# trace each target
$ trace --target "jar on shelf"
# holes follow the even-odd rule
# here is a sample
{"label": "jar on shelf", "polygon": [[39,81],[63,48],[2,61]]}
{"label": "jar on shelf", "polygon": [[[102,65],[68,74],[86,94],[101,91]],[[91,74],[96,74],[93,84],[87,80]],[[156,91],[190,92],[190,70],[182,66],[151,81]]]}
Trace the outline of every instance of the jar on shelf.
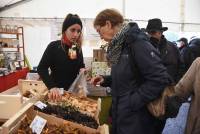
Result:
{"label": "jar on shelf", "polygon": [[6,32],[6,26],[4,25],[2,25],[2,32]]}
{"label": "jar on shelf", "polygon": [[0,27],[0,32],[3,32],[3,28],[1,24]]}
{"label": "jar on shelf", "polygon": [[5,28],[6,28],[6,32],[11,32],[11,26],[10,25],[6,25]]}
{"label": "jar on shelf", "polygon": [[13,29],[14,33],[18,33],[18,26],[16,24]]}

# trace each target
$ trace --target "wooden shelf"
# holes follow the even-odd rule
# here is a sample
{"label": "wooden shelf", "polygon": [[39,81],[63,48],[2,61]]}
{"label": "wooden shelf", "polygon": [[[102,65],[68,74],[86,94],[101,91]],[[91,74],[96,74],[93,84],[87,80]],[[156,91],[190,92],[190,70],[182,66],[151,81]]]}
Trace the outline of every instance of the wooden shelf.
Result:
{"label": "wooden shelf", "polygon": [[15,48],[8,47],[10,48],[3,47],[5,48],[1,48],[1,51],[4,51],[2,52],[7,51],[5,52],[10,51],[18,51],[18,48],[17,47]]}
{"label": "wooden shelf", "polygon": [[24,47],[3,47],[0,49],[15,49],[22,48]]}
{"label": "wooden shelf", "polygon": [[11,34],[22,35],[22,33],[10,32],[0,32],[0,34]]}
{"label": "wooden shelf", "polygon": [[[6,40],[13,39],[17,39],[17,37],[15,38],[5,38],[1,37],[0,39],[5,39]],[[0,34],[1,34],[1,33],[0,32]]]}
{"label": "wooden shelf", "polygon": [[[4,28],[4,31],[0,31],[0,36],[1,34],[0,41],[1,43],[2,41],[2,46],[9,46],[7,47],[1,47],[0,50],[2,52],[18,52],[22,53],[19,55],[21,55],[21,59],[24,59],[21,61],[16,61],[19,62],[20,66],[24,67],[26,66],[25,62],[24,58],[25,60],[25,53],[24,42],[23,27],[15,27],[15,29],[7,29],[5,30]],[[7,27],[11,27],[13,26],[9,26]]]}

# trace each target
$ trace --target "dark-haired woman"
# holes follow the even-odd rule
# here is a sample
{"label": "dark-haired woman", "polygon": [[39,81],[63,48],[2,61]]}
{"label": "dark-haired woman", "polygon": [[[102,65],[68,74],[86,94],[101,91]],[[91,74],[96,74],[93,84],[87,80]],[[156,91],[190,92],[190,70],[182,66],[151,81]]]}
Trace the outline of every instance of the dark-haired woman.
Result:
{"label": "dark-haired woman", "polygon": [[41,59],[37,69],[38,73],[45,84],[49,90],[49,95],[48,93],[49,98],[53,100],[57,100],[61,97],[59,92],[59,88],[64,88],[66,91],[73,82],[80,71],[84,70],[85,66],[83,59],[82,48],[81,50],[82,36],[82,24],[81,20],[78,15],[68,14],[65,19],[62,26],[62,36],[61,40],[54,41],[49,44],[46,49]]}

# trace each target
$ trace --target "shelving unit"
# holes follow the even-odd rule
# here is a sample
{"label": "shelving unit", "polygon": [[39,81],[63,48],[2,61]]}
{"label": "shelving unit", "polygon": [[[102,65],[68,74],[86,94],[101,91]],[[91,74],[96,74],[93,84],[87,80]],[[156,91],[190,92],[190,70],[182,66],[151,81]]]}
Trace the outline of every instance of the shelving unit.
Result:
{"label": "shelving unit", "polygon": [[[13,62],[15,67],[17,67],[22,68],[26,66],[25,61],[25,57],[24,40],[24,36],[23,27],[11,26],[0,26],[0,53],[3,53],[5,57],[8,56],[7,58],[11,58],[9,59],[5,59],[5,68],[9,68],[8,67],[11,62]],[[9,61],[6,61],[7,60]]]}
{"label": "shelving unit", "polygon": [[24,79],[26,76],[29,70],[26,66],[25,61],[25,55],[24,42],[24,38],[23,27],[11,26],[1,26],[0,24],[0,72],[0,92],[2,92],[12,87],[17,85],[18,79]]}

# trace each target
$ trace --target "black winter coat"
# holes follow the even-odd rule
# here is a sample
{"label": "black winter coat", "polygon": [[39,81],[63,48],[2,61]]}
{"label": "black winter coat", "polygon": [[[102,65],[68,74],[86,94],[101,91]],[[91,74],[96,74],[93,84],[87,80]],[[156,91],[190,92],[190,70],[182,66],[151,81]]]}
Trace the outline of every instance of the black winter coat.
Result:
{"label": "black winter coat", "polygon": [[168,41],[167,40],[164,36],[162,36],[160,42],[156,39],[152,37],[150,39],[151,44],[160,52],[161,57],[163,64],[167,69],[168,74],[169,74],[176,83],[179,81],[183,74],[183,62],[181,62],[181,58],[180,53],[178,47],[173,44],[172,42]]}
{"label": "black winter coat", "polygon": [[[105,84],[110,85],[112,90],[112,133],[115,134],[156,134],[156,128],[157,120],[147,111],[146,105],[153,100],[159,97],[164,88],[165,87],[170,84],[170,79],[165,67],[162,64],[161,60],[158,55],[159,55],[155,48],[150,44],[147,37],[144,33],[139,30],[138,26],[134,23],[131,28],[126,34],[127,38],[119,60],[117,64],[112,66],[111,72],[111,76],[105,77]],[[136,74],[133,73],[133,69],[130,62],[135,62],[140,73],[143,79],[142,83],[140,85],[136,79]],[[129,53],[130,48],[133,55],[134,55],[134,59],[131,59]]]}

